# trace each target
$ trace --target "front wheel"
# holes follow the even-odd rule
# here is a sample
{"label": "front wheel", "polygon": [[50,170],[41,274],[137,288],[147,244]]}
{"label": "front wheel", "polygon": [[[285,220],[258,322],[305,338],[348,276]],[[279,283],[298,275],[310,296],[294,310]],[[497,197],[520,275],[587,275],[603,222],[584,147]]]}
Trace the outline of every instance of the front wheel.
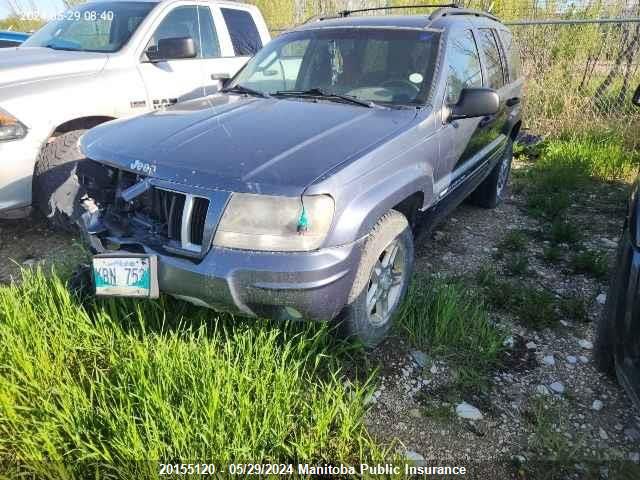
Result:
{"label": "front wheel", "polygon": [[384,338],[391,328],[398,309],[406,294],[414,263],[414,249],[413,238],[407,218],[396,210],[391,210],[381,218],[372,230],[365,244],[354,282],[350,292],[347,305],[338,317],[346,336],[359,340],[366,346],[375,346]]}

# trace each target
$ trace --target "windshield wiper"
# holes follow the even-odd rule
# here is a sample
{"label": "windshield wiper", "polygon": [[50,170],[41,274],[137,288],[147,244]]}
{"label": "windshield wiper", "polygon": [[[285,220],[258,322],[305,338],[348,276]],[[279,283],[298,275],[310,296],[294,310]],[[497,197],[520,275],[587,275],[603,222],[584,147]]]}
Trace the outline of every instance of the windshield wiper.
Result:
{"label": "windshield wiper", "polygon": [[349,103],[369,108],[373,108],[373,102],[369,102],[357,99],[356,97],[329,92],[326,92],[319,88],[313,88],[306,90],[290,90],[278,91],[273,94],[275,96],[305,97],[312,98],[320,98],[332,101],[339,101],[345,103]]}
{"label": "windshield wiper", "polygon": [[270,98],[270,95],[264,92],[259,91],[248,87],[246,87],[240,84],[237,84],[229,88],[224,88],[220,90],[223,93],[231,92],[234,93],[239,93],[246,94],[263,98]]}

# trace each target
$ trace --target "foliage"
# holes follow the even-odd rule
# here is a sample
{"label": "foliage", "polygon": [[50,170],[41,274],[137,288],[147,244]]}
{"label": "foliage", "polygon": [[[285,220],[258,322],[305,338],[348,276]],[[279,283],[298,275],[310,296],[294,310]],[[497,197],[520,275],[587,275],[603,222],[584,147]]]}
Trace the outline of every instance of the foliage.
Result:
{"label": "foliage", "polygon": [[[345,383],[339,364],[352,347],[335,341],[327,325],[307,324],[277,325],[272,322],[235,319],[164,298],[157,302],[110,300],[83,305],[67,291],[64,283],[55,275],[49,279],[40,272],[25,272],[21,284],[0,287],[0,459],[19,459],[36,478],[88,478],[117,469],[118,478],[156,477],[158,461],[195,461],[202,458],[220,464],[232,461],[272,462],[302,458],[311,461],[354,461],[378,454],[363,427],[364,401],[370,383]],[[12,467],[16,462],[0,462],[0,470]]]}

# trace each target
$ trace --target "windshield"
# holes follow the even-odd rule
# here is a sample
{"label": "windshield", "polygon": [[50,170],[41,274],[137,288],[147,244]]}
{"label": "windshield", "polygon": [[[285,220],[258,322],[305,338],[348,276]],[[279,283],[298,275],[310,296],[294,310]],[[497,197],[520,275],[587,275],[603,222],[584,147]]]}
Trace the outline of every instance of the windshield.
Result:
{"label": "windshield", "polygon": [[327,95],[343,95],[370,102],[405,105],[425,103],[430,91],[438,50],[440,37],[438,33],[421,30],[378,28],[340,28],[299,31],[285,34],[269,43],[253,57],[227,88],[244,87],[264,94],[277,95],[287,91],[291,93],[321,92]]}
{"label": "windshield", "polygon": [[57,50],[103,52],[114,52],[119,50],[129,39],[147,15],[156,4],[149,2],[121,2],[107,2],[89,3],[66,11],[57,18],[46,25],[21,45],[28,47],[45,47]]}

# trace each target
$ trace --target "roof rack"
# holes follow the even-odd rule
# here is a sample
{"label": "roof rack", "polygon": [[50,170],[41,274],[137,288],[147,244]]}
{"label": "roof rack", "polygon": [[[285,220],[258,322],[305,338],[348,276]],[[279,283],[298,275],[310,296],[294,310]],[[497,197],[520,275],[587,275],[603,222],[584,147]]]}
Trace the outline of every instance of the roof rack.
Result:
{"label": "roof rack", "polygon": [[442,8],[448,8],[455,9],[459,8],[457,4],[452,3],[450,4],[432,4],[412,5],[396,6],[376,7],[359,9],[349,10],[345,10],[338,12],[338,17],[347,17],[354,13],[358,13],[374,11],[385,10],[403,9],[414,8],[433,8],[437,7]]}
{"label": "roof rack", "polygon": [[461,8],[457,7],[452,9],[448,6],[443,6],[432,13],[429,18],[432,21],[442,17],[448,16],[465,15],[471,15],[479,17],[484,17],[495,21],[500,22],[499,18],[487,12],[477,10]]}

